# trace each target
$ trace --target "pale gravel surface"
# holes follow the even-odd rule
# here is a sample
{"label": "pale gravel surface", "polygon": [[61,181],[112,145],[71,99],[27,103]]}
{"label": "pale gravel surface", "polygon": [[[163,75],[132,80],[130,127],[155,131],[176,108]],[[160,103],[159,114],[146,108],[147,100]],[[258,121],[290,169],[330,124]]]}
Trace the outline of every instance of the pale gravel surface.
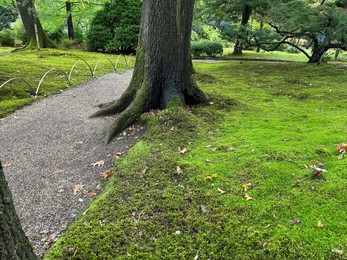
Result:
{"label": "pale gravel surface", "polygon": [[[69,89],[58,95],[53,96],[20,110],[0,120],[0,159],[3,163],[12,164],[4,169],[6,177],[13,194],[15,206],[24,230],[31,241],[37,254],[42,255],[47,249],[50,244],[85,207],[90,199],[87,194],[90,190],[99,192],[105,182],[99,173],[112,167],[112,154],[118,152],[126,152],[138,139],[142,132],[128,131],[117,138],[107,146],[102,143],[102,131],[111,122],[112,118],[90,118],[88,117],[98,109],[96,105],[110,101],[120,96],[129,84],[132,72],[128,71],[121,74],[109,74],[86,83],[81,86]],[[79,184],[85,185],[81,191],[74,195],[74,187]],[[105,165],[98,167],[93,167],[89,164],[105,160]]]}

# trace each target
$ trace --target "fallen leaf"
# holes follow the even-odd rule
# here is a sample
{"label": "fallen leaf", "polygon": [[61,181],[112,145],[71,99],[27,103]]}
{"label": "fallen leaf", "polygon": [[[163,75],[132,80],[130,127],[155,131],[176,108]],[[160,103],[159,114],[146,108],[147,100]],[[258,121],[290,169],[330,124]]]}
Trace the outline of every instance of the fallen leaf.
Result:
{"label": "fallen leaf", "polygon": [[13,164],[8,162],[5,162],[2,164],[3,168],[8,168],[13,166]]}
{"label": "fallen leaf", "polygon": [[75,195],[82,190],[85,185],[84,186],[81,182],[80,184],[75,185],[73,189],[73,191],[74,195]]}
{"label": "fallen leaf", "polygon": [[245,194],[244,197],[247,201],[249,200],[253,200],[253,196],[252,198],[249,194]]}
{"label": "fallen leaf", "polygon": [[324,225],[321,221],[322,220],[318,220],[317,225],[317,227],[321,228],[325,226]]}
{"label": "fallen leaf", "polygon": [[184,148],[178,152],[180,152],[180,154],[184,154],[188,151],[186,150],[188,149]]}
{"label": "fallen leaf", "polygon": [[331,252],[336,253],[340,255],[343,255],[344,254],[343,250],[336,249],[332,249]]}
{"label": "fallen leaf", "polygon": [[87,193],[87,196],[92,197],[96,196],[97,194],[97,192],[93,191],[91,191]]}
{"label": "fallen leaf", "polygon": [[235,148],[231,147],[229,148],[228,149],[229,152],[235,151]]}
{"label": "fallen leaf", "polygon": [[243,187],[244,191],[248,191],[248,189],[253,185],[250,183],[244,183],[246,184],[242,184],[242,189]]}
{"label": "fallen leaf", "polygon": [[55,173],[64,173],[66,171],[63,169],[59,169],[54,172]]}
{"label": "fallen leaf", "polygon": [[141,177],[143,177],[147,172],[148,174],[149,169],[150,168],[146,167],[141,171]]}
{"label": "fallen leaf", "polygon": [[289,223],[290,225],[294,225],[296,223],[292,220],[290,220]]}
{"label": "fallen leaf", "polygon": [[218,149],[215,147],[210,150],[213,152],[214,152]]}
{"label": "fallen leaf", "polygon": [[346,151],[343,152],[342,151],[338,157],[339,160],[342,160],[344,158]]}
{"label": "fallen leaf", "polygon": [[104,165],[105,161],[101,160],[102,161],[98,161],[94,163],[91,163],[90,166],[95,167],[99,166],[97,167]]}
{"label": "fallen leaf", "polygon": [[339,143],[341,144],[337,144],[336,147],[336,151],[340,151],[339,152],[342,150],[347,150],[347,143]]}
{"label": "fallen leaf", "polygon": [[176,175],[182,174],[182,171],[180,167],[178,166],[177,166],[175,171],[174,172],[175,176]]}
{"label": "fallen leaf", "polygon": [[266,248],[268,246],[268,242],[264,242],[262,245],[262,248]]}
{"label": "fallen leaf", "polygon": [[301,222],[301,218],[296,218],[295,220],[296,224],[299,224]]}
{"label": "fallen leaf", "polygon": [[122,152],[118,152],[113,154],[113,158],[118,158],[116,159],[123,157],[123,153]]}
{"label": "fallen leaf", "polygon": [[211,174],[207,176],[204,177],[206,181],[207,180],[213,181],[218,175],[216,173],[212,173],[214,174]]}
{"label": "fallen leaf", "polygon": [[109,179],[113,174],[114,173],[110,170],[106,170],[108,171],[101,172],[100,175],[102,177],[105,179]]}
{"label": "fallen leaf", "polygon": [[226,192],[219,188],[217,189],[219,193],[224,194]]}

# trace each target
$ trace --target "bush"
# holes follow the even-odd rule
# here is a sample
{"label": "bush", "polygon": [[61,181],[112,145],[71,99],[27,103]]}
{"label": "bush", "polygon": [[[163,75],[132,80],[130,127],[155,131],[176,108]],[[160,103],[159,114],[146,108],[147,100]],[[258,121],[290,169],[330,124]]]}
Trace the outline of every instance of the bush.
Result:
{"label": "bush", "polygon": [[0,32],[0,45],[3,46],[10,47],[14,47],[15,45],[15,35],[13,31],[14,30],[9,29],[5,29]]}
{"label": "bush", "polygon": [[111,2],[106,3],[103,9],[97,12],[92,22],[86,38],[86,42],[88,50],[95,51],[111,52],[116,52],[120,51],[125,52],[133,52],[136,50],[140,26],[141,10],[141,0],[114,0]]}
{"label": "bush", "polygon": [[193,43],[191,47],[191,52],[193,56],[204,56],[215,57],[218,55],[222,55],[223,53],[223,48],[222,44],[214,42],[202,42],[200,43]]}

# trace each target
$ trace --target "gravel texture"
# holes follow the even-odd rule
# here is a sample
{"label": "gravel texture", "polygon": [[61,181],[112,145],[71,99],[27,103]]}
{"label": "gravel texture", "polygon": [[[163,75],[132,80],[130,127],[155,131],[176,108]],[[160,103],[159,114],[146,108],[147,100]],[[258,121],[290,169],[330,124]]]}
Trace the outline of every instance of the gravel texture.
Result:
{"label": "gravel texture", "polygon": [[[42,255],[73,219],[86,207],[94,192],[99,193],[106,182],[100,173],[112,167],[113,155],[118,152],[126,152],[138,139],[141,134],[140,128],[133,128],[121,134],[110,145],[104,145],[102,141],[102,131],[112,121],[112,117],[100,118],[88,118],[91,114],[98,110],[97,104],[108,102],[119,97],[129,84],[133,72],[127,71],[121,74],[111,74],[89,81],[82,86],[71,88],[58,95],[53,96],[26,107],[0,120],[0,159],[4,165],[5,175],[13,194],[15,206],[24,230],[31,241],[37,254]],[[104,165],[90,165],[100,161],[105,161]]]}

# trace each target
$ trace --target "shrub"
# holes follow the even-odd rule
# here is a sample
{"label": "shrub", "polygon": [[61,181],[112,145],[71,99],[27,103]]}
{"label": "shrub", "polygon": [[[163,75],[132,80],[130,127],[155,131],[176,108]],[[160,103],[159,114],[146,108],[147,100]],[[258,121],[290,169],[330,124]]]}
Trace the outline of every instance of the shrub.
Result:
{"label": "shrub", "polygon": [[17,45],[21,45],[25,43],[26,41],[26,36],[23,24],[21,20],[21,18],[17,18],[17,20],[13,23],[11,25],[11,29],[13,30],[15,37],[15,44]]}
{"label": "shrub", "polygon": [[110,2],[106,3],[103,9],[97,12],[92,22],[86,38],[87,49],[93,51],[114,52],[120,51],[127,52],[131,52],[135,51],[137,44],[140,25],[141,9],[141,0],[113,0]]}
{"label": "shrub", "polygon": [[222,55],[223,53],[223,47],[220,43],[212,42],[201,42],[199,43],[193,43],[191,47],[191,52],[193,56],[204,56],[215,57],[218,55]]}
{"label": "shrub", "polygon": [[3,46],[10,47],[14,47],[15,45],[15,35],[13,31],[14,30],[9,29],[5,29],[0,32],[0,45]]}

